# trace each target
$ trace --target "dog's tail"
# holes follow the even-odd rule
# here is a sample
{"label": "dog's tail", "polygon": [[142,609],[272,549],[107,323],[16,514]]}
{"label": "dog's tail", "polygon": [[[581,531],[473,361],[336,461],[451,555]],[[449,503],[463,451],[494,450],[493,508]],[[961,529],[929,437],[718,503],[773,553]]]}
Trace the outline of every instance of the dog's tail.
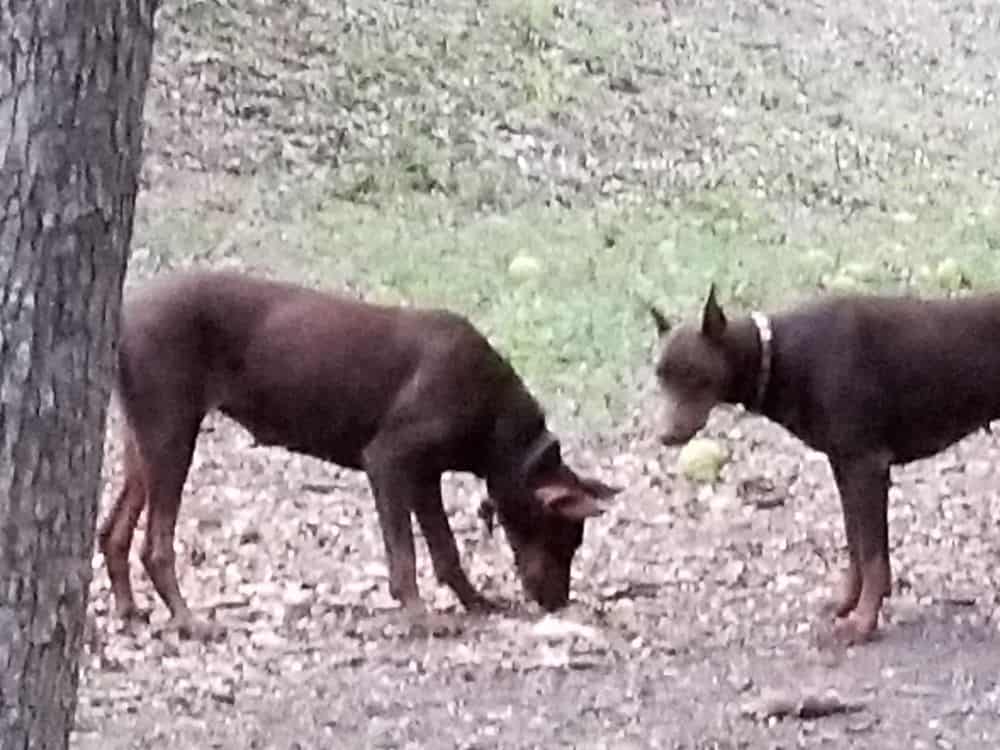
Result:
{"label": "dog's tail", "polygon": [[116,369],[114,377],[113,393],[117,399],[120,410],[125,418],[129,419],[130,406],[133,402],[135,382],[134,371],[130,357],[128,347],[124,345],[123,338],[120,338],[116,354]]}

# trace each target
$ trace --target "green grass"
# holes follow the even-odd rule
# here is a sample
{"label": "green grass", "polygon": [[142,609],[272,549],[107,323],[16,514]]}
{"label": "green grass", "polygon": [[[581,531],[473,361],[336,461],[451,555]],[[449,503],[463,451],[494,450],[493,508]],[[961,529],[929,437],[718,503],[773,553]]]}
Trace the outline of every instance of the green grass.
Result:
{"label": "green grass", "polygon": [[[988,169],[1000,145],[977,92],[995,67],[985,53],[928,67],[922,51],[930,42],[917,27],[903,38],[847,32],[832,52],[822,19],[766,8],[752,16],[723,12],[720,4],[680,4],[665,15],[653,4],[565,3],[543,0],[294,3],[254,0],[238,5],[187,1],[162,8],[151,134],[172,153],[205,158],[204,172],[161,164],[178,183],[155,184],[137,213],[135,272],[183,262],[215,263],[231,255],[285,277],[388,302],[446,306],[468,315],[508,356],[552,412],[595,422],[618,418],[649,382],[653,335],[644,304],[653,300],[674,317],[696,315],[709,283],[716,282],[729,309],[780,305],[835,289],[949,294],[961,275],[977,290],[998,285],[1000,224]],[[544,270],[535,278],[517,280],[507,270],[520,253],[538,258]],[[960,270],[941,278],[941,262]]]}
{"label": "green grass", "polygon": [[[456,208],[455,198],[400,192],[377,207],[345,201],[321,186],[280,193],[265,179],[248,187],[238,213],[194,206],[142,216],[138,241],[157,256],[174,252],[179,228],[186,233],[188,250],[206,249],[205,259],[220,242],[279,275],[330,288],[356,290],[373,301],[450,307],[469,316],[508,357],[554,412],[599,423],[616,418],[634,401],[637,386],[650,377],[648,363],[654,340],[644,302],[653,301],[675,318],[696,314],[709,282],[717,282],[724,302],[736,310],[756,305],[775,306],[820,293],[830,279],[850,276],[859,290],[946,293],[946,280],[934,272],[944,258],[953,257],[975,289],[994,286],[1000,279],[1000,222],[987,197],[957,197],[953,205],[932,207],[909,215],[872,215],[859,225],[827,228],[804,240],[789,240],[763,204],[729,193],[715,192],[694,196],[675,208],[575,209],[534,207],[487,214]],[[510,261],[522,253],[539,259],[542,273],[520,281],[507,272]]]}

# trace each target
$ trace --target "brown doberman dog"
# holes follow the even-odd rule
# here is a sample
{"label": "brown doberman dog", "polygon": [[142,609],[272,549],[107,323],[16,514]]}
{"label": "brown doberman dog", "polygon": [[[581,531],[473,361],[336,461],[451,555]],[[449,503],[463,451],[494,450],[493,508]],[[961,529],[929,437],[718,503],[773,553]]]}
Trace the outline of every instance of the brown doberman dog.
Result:
{"label": "brown doberman dog", "polygon": [[891,593],[887,508],[891,466],[931,456],[1000,416],[1000,294],[954,299],[923,300],[912,297],[850,296],[826,298],[770,317],[758,312],[729,321],[711,288],[699,321],[673,326],[653,307],[652,312],[662,344],[655,370],[664,398],[662,440],[669,445],[685,442],[703,427],[715,404],[740,404],[780,424],[812,448],[828,456],[841,498],[849,559],[841,590],[830,606],[837,616],[835,633],[849,644],[866,640],[876,631],[883,598]]}
{"label": "brown doberman dog", "polygon": [[492,607],[466,578],[442,502],[440,480],[444,471],[467,471],[485,479],[490,500],[515,556],[517,570],[526,594],[549,611],[568,603],[572,559],[583,538],[584,520],[601,512],[600,502],[619,491],[597,480],[580,477],[562,461],[559,441],[547,428],[544,413],[510,365],[466,319],[449,311],[378,306],[297,286],[230,273],[192,272],[164,277],[130,296],[122,313],[117,394],[125,416],[124,485],[99,534],[119,617],[139,617],[131,586],[128,559],[134,529],[144,508],[148,524],[140,558],[175,626],[187,636],[199,629],[178,587],[173,543],[181,496],[202,419],[215,409],[247,428],[260,444],[279,446],[366,473],[373,492],[388,561],[390,593],[409,612],[424,613],[417,586],[411,514],[415,515],[424,533],[437,579],[451,588],[467,610]]}

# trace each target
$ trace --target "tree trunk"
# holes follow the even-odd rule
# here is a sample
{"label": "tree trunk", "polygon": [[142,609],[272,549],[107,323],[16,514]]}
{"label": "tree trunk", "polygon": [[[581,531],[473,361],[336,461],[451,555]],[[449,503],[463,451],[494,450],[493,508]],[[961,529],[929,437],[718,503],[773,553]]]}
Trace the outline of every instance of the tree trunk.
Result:
{"label": "tree trunk", "polygon": [[100,482],[106,414],[112,380],[122,283],[126,267],[141,156],[143,106],[152,50],[154,0],[0,0],[0,750],[66,748],[73,723]]}

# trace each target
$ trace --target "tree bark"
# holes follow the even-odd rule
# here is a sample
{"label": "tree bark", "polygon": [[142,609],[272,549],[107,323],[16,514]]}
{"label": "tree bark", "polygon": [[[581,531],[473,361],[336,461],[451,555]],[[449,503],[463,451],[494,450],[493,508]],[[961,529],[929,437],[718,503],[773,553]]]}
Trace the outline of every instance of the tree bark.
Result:
{"label": "tree bark", "polygon": [[106,413],[111,388],[121,292],[126,267],[141,158],[143,107],[152,51],[154,0],[0,0],[0,750],[67,748],[74,717],[100,483]]}

